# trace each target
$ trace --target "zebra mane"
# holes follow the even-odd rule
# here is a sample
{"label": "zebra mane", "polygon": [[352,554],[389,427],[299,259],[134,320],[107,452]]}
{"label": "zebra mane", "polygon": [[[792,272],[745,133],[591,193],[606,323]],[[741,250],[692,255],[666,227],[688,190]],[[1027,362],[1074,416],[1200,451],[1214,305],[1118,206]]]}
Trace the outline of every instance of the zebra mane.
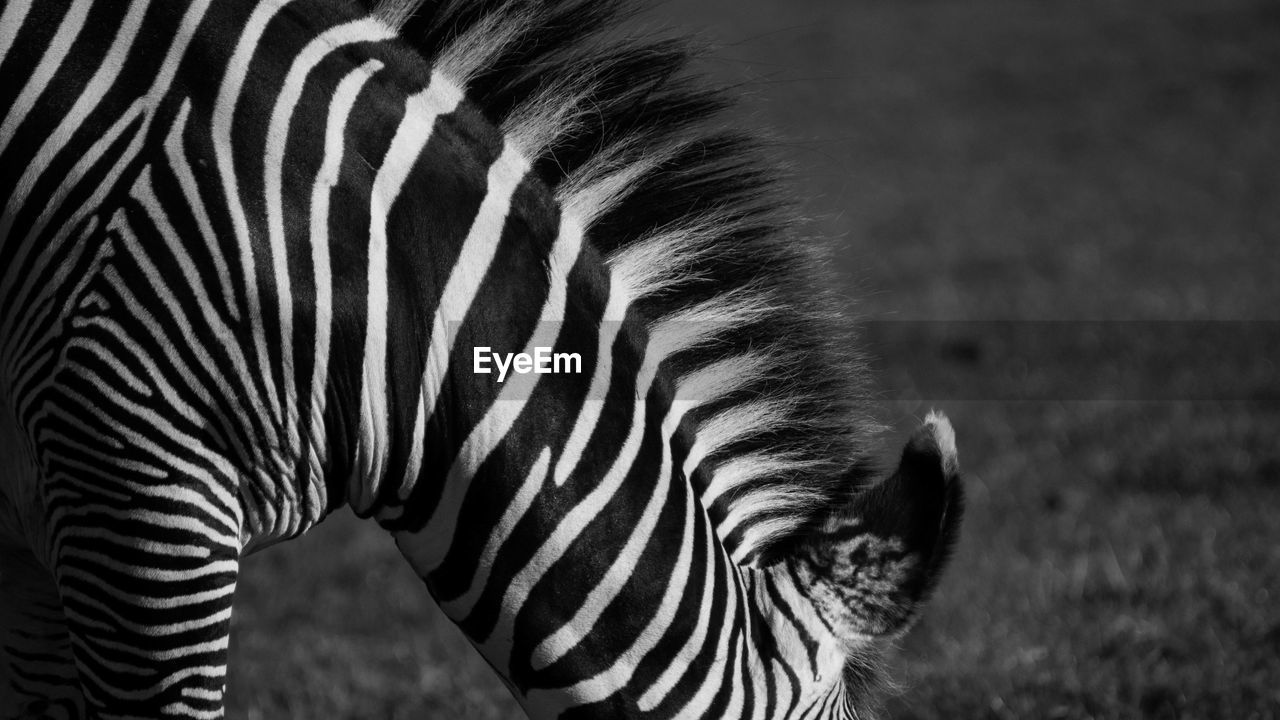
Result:
{"label": "zebra mane", "polygon": [[630,301],[629,318],[643,318],[650,334],[649,361],[660,360],[694,439],[686,468],[727,547],[739,563],[762,563],[848,498],[870,474],[865,448],[878,427],[867,416],[862,367],[832,291],[824,245],[796,236],[797,218],[758,139],[722,128],[718,119],[730,102],[724,94],[699,84],[687,71],[692,54],[686,42],[629,35],[620,24],[632,7],[624,0],[381,0],[371,9],[466,94],[531,161],[567,213],[577,216],[611,271],[611,292]]}

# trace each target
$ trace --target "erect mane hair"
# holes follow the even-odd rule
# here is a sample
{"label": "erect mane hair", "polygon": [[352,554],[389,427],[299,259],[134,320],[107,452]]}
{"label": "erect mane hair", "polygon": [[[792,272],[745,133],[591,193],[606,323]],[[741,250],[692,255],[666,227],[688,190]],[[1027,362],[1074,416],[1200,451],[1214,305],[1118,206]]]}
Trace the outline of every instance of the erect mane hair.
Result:
{"label": "erect mane hair", "polygon": [[627,34],[621,23],[632,7],[624,0],[381,0],[371,10],[465,93],[533,163],[534,170],[554,191],[563,211],[582,218],[590,242],[606,260],[614,280],[611,292],[628,292],[632,316],[646,320],[652,345],[664,352],[664,373],[689,409],[684,421],[696,433],[691,454],[704,458],[692,480],[735,561],[763,565],[866,482],[870,437],[878,428],[865,412],[864,373],[830,282],[825,245],[797,237],[795,214],[760,143],[748,135],[722,129],[720,112],[731,104],[724,93],[700,85],[689,73],[689,43]]}

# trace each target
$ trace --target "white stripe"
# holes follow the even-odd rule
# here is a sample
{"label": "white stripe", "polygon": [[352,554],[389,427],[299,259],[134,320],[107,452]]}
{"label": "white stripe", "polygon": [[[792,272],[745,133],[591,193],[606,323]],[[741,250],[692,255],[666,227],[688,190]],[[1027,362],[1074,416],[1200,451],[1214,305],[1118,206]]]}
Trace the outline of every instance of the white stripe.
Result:
{"label": "white stripe", "polygon": [[743,632],[738,635],[733,652],[731,656],[727,668],[731,675],[731,682],[729,699],[724,712],[724,717],[735,718],[741,718],[745,697],[743,678],[744,672],[741,661],[745,651],[745,646],[751,636],[744,625]]}
{"label": "white stripe", "polygon": [[[148,568],[146,572],[148,580],[161,583],[178,582],[190,582],[198,578],[216,575],[234,575],[239,569],[239,560],[217,560],[184,570],[170,570],[158,568]],[[119,561],[103,553],[63,546],[60,557],[76,556],[89,561],[96,565],[127,575],[134,573],[138,570],[137,566],[131,563]]]}
{"label": "white stripe", "polygon": [[282,417],[287,425],[286,436],[287,448],[298,448],[298,428],[294,413],[297,403],[294,369],[293,295],[289,271],[284,222],[284,207],[286,203],[284,188],[285,155],[291,122],[299,104],[308,77],[317,65],[329,55],[341,51],[345,46],[357,43],[386,41],[396,36],[384,25],[370,19],[361,19],[331,28],[313,38],[295,58],[278,93],[268,125],[264,151],[264,187],[267,227],[278,306],[283,397]]}
{"label": "white stripe", "polygon": [[[472,476],[504,439],[523,409],[542,375],[532,374],[523,377],[524,382],[508,382],[462,444],[445,480],[444,488],[431,516],[420,531],[401,539],[401,548],[411,548],[413,567],[423,576],[435,570],[448,553],[460,514],[461,505]],[[568,277],[581,250],[584,235],[582,227],[571,219],[562,217],[560,228],[548,261],[551,277],[548,291],[535,332],[525,345],[524,353],[532,353],[535,347],[553,347],[559,335],[567,299]]]}
{"label": "white stripe", "polygon": [[333,95],[326,124],[323,159],[312,189],[310,224],[310,237],[315,295],[314,305],[315,333],[313,353],[314,362],[310,390],[311,403],[309,440],[314,476],[322,481],[320,470],[327,444],[323,415],[325,409],[331,344],[333,291],[329,249],[329,226],[330,204],[333,189],[339,182],[345,147],[345,130],[355,103],[366,82],[384,66],[378,60],[369,60],[363,65],[347,74],[340,82]]}
{"label": "white stripe", "polygon": [[[756,519],[743,529],[739,544],[735,547],[731,556],[735,564],[746,565],[751,553],[763,546],[768,539],[780,537],[795,529],[797,525],[795,517],[800,514],[793,503],[782,501],[775,502],[772,506],[767,505],[769,499],[767,494],[761,494],[759,503],[762,508],[774,514],[781,510],[784,514],[764,519]],[[731,525],[727,521],[720,526],[719,530],[727,535],[735,531],[741,523],[735,516]],[[747,514],[751,507],[740,503],[734,506],[736,512],[741,506],[740,514]],[[785,513],[790,509],[789,515]]]}
{"label": "white stripe", "polygon": [[624,287],[613,281],[610,285],[610,295],[602,317],[598,342],[596,366],[583,404],[557,461],[554,476],[556,486],[562,486],[575,470],[599,421],[610,386],[613,372],[613,347],[619,332],[630,301]]}
{"label": "white stripe", "polygon": [[[121,293],[125,300],[125,305],[131,315],[142,323],[150,331],[155,332],[157,328],[155,320],[138,304],[137,300],[127,295],[128,291],[123,289],[123,284],[114,268],[106,268],[103,275],[115,290]],[[150,440],[131,432],[119,422],[120,418],[110,418],[101,412],[98,405],[86,405],[87,412],[98,417],[121,435],[129,434],[129,442],[140,447],[157,447]],[[228,478],[233,477],[232,471],[224,458],[211,451],[199,442],[192,445],[192,438],[178,440],[188,444],[183,446],[200,454],[204,460],[211,462]],[[164,348],[170,360],[178,369],[178,374],[189,377],[189,372],[178,356],[173,355],[172,346]],[[168,415],[155,414],[140,408],[152,424],[170,425]],[[224,506],[239,510],[239,501],[233,502],[229,496],[224,496]],[[168,468],[186,471],[187,466],[168,465]],[[164,336],[154,334],[155,339],[165,343]],[[123,398],[118,397],[118,393],[112,393],[115,401],[122,402]],[[133,492],[143,492],[146,488],[133,488]],[[196,474],[204,473],[204,469],[196,469]],[[231,527],[238,527],[238,523],[233,523]],[[137,407],[129,403],[128,407]],[[104,392],[111,388],[106,386]],[[210,487],[211,491],[218,488]]]}
{"label": "white stripe", "polygon": [[[711,507],[722,497],[732,498],[730,502],[737,503],[742,497],[733,496],[731,490],[747,484],[756,479],[767,476],[780,477],[804,467],[806,463],[813,464],[812,460],[785,454],[776,454],[768,450],[760,450],[752,452],[739,453],[715,467],[711,478],[701,496],[704,506]],[[782,487],[787,493],[797,497],[798,501],[807,503],[813,499],[813,495],[801,488],[784,485]]]}
{"label": "white stripe", "polygon": [[[192,377],[180,357],[174,355],[172,343],[166,343],[154,319],[123,286],[122,280],[113,268],[106,268],[104,275],[113,288],[124,300],[130,316],[143,324],[157,341],[163,344],[170,360],[178,369],[178,374],[185,378]],[[197,496],[198,507],[219,507],[228,512],[227,528],[239,529],[239,512],[241,504],[234,488],[225,487],[220,483],[209,483],[200,490],[215,497],[220,503],[210,503],[210,498],[203,495]],[[219,478],[237,478],[238,471],[227,458],[201,443],[187,446],[188,450],[195,452],[212,467]],[[134,496],[161,496],[174,500],[187,493],[181,489],[163,488],[150,483],[133,483],[125,481],[118,485]],[[121,465],[118,456],[103,459],[132,469],[138,473],[143,471],[136,462],[126,462]],[[93,406],[91,413],[122,431],[117,422],[119,418],[108,418]],[[77,419],[64,415],[61,421],[93,433]],[[188,386],[198,390],[202,387],[188,379]],[[88,448],[79,448],[77,455],[85,455]],[[131,438],[132,445],[140,445],[141,441]],[[164,473],[157,473],[153,477],[164,478]],[[125,447],[114,443],[108,444],[114,447]],[[167,468],[175,468],[171,463]],[[33,427],[39,423],[32,422]]]}
{"label": "white stripe", "polygon": [[166,156],[185,199],[194,217],[202,239],[211,256],[215,273],[218,278],[225,308],[233,320],[239,321],[240,311],[235,299],[228,265],[201,194],[198,181],[187,159],[184,144],[184,136],[191,106],[191,99],[185,97],[165,143]]}
{"label": "white stripe", "polygon": [[415,419],[410,441],[410,453],[406,463],[406,467],[397,492],[397,496],[401,501],[407,500],[421,472],[421,467],[425,450],[425,424],[426,420],[424,405],[420,395],[416,403]]}
{"label": "white stripe", "polygon": [[[744,634],[750,637],[750,612],[742,612],[746,605],[739,567],[726,560],[727,577],[719,586],[722,592],[728,590],[727,602],[715,647],[713,667],[702,676],[700,686],[693,696],[674,717],[683,720],[691,720],[704,717],[709,705],[718,694],[726,672],[737,672],[736,666],[729,665],[741,657],[739,653],[732,652],[729,643],[736,621],[742,621]],[[723,555],[722,547],[717,541],[713,546],[713,552]],[[683,671],[689,668],[685,665],[679,669]],[[707,598],[703,601],[710,604],[711,599]],[[740,633],[738,643],[744,637]]]}
{"label": "white stripe", "polygon": [[[609,569],[588,595],[574,616],[540,643],[533,652],[531,663],[534,670],[542,670],[558,660],[586,638],[607,608],[620,594],[652,535],[673,483],[686,481],[671,475],[671,442],[688,404],[671,405],[661,427],[662,458],[653,492],[625,544],[615,557]],[[603,698],[621,686],[605,682],[598,682],[590,688],[601,695],[581,702],[593,702]],[[613,677],[615,682],[620,679],[625,683],[625,678]]]}
{"label": "white stripe", "polygon": [[[102,367],[109,367],[124,384],[135,393],[144,396],[152,395],[151,387],[129,369],[119,362],[115,354],[98,341],[91,338],[76,337],[66,344],[68,349],[74,348],[86,351],[90,354],[96,356],[102,363]],[[86,367],[77,360],[67,359],[64,366],[69,368]],[[80,323],[76,323],[75,328],[84,327]],[[179,410],[179,415],[187,416]]]}
{"label": "white stripe", "polygon": [[[50,314],[55,318],[66,318],[77,302],[89,301],[90,297],[83,294],[88,283],[97,274],[106,258],[113,254],[111,243],[99,243],[87,268],[81,268],[79,264],[87,247],[86,241],[98,230],[99,218],[95,215],[89,218],[70,246],[66,248],[50,281],[43,284],[37,297],[26,305],[29,317],[27,323],[19,328],[16,341],[11,339],[14,347],[22,347],[30,350],[38,346],[43,346],[61,333],[61,327],[55,322],[49,322]],[[77,270],[77,278],[70,288],[65,287],[73,269]],[[34,337],[41,330],[45,332],[38,338]],[[102,298],[94,292],[91,297]],[[62,303],[58,305],[57,298],[62,298]]]}
{"label": "white stripe", "polygon": [[[59,567],[60,575],[66,577],[79,576],[87,585],[95,587],[95,592],[108,594],[134,607],[161,610],[171,610],[177,608],[205,604],[224,598],[229,598],[234,595],[235,585],[231,583],[219,585],[210,590],[204,590],[192,593],[179,593],[156,596],[139,595],[131,591],[122,591],[102,582],[100,574],[93,569],[84,569],[69,565]],[[79,532],[76,537],[91,538],[100,536]],[[119,537],[115,534],[103,532],[101,537]]]}
{"label": "white stripe", "polygon": [[[142,98],[131,104],[91,147],[84,151],[79,160],[52,195],[48,197],[45,207],[18,248],[0,283],[0,291],[6,294],[11,307],[27,307],[26,298],[32,291],[37,273],[28,273],[22,279],[23,285],[16,293],[12,290],[20,280],[16,275],[24,263],[29,252],[37,247],[37,242],[81,177],[102,158],[108,148],[118,140],[127,128],[142,116],[145,106]],[[84,218],[91,214],[113,188],[127,165],[133,160],[142,145],[142,138],[139,132],[132,139],[124,152],[88,201],[78,206],[48,244],[41,248],[42,252],[35,264],[39,267],[46,267],[52,264],[52,257],[61,256],[64,241]],[[12,338],[21,334],[28,318],[23,318],[21,313],[12,313],[0,321],[0,338]],[[14,323],[20,323],[14,330]]]}
{"label": "white stripe", "polygon": [[434,412],[440,389],[448,372],[450,356],[457,333],[449,331],[449,323],[459,323],[464,320],[496,253],[514,192],[528,170],[528,161],[512,146],[506,145],[498,159],[490,168],[487,179],[487,191],[442,293],[432,340],[423,379],[424,403],[428,417]]}
{"label": "white stripe", "polygon": [[610,568],[586,597],[574,616],[539,644],[532,653],[531,664],[535,671],[544,669],[561,658],[587,637],[606,609],[620,594],[651,537],[667,498],[672,483],[677,481],[669,475],[671,463],[668,433],[664,432],[663,442],[664,448],[662,461],[654,490],[625,544],[617,553]]}
{"label": "white stripe", "polygon": [[[235,378],[229,378],[210,354],[205,343],[196,339],[198,335],[191,326],[191,316],[161,277],[160,271],[145,253],[122,214],[117,211],[109,227],[117,229],[180,328],[178,337],[183,338],[200,365],[216,383],[221,397],[231,403],[235,412],[244,418],[261,409],[261,399],[249,378],[248,362],[236,343],[225,344],[224,349],[235,369]],[[234,333],[213,306],[204,284],[203,277],[153,191],[151,169],[148,165],[139,175],[130,192],[131,196],[138,201],[178,264],[187,286],[194,295],[202,318],[217,337],[234,337]],[[188,370],[179,374],[207,407],[215,407],[213,399],[207,388]],[[172,358],[173,338],[158,325],[147,326]],[[240,387],[250,396],[248,408],[241,401],[241,394],[231,387],[231,379],[241,379]],[[260,449],[254,442],[249,444],[256,460],[265,462]],[[166,145],[176,141],[178,124]],[[185,365],[179,361],[177,366],[185,370]]]}
{"label": "white stripe", "polygon": [[240,248],[241,276],[244,282],[250,328],[258,361],[258,374],[267,391],[270,410],[275,420],[279,421],[280,403],[269,363],[251,239],[245,210],[241,202],[233,154],[231,134],[237,105],[255,52],[269,22],[290,0],[258,4],[247,21],[227,66],[227,71],[219,88],[213,111],[211,130],[216,167],[222,182],[224,199],[232,221],[233,232]]}
{"label": "white stripe", "polygon": [[4,61],[14,42],[22,24],[31,7],[31,0],[10,0],[0,16],[0,64]]}
{"label": "white stripe", "polygon": [[[110,489],[104,486],[94,489],[99,495],[123,503],[136,502],[143,498],[157,498],[181,503],[192,512],[202,511],[211,522],[214,517],[207,512],[210,507],[219,507],[224,510],[238,508],[238,498],[218,487],[202,487],[201,490],[217,495],[220,504],[212,504],[200,494],[189,490],[175,492],[174,486],[161,483],[137,482],[138,478],[153,478],[161,480],[167,478],[167,471],[138,461],[121,461],[119,453],[107,453],[96,448],[106,445],[119,448],[124,446],[96,437],[94,448],[59,433],[44,431],[40,439],[54,441],[74,452],[59,458],[59,464],[71,478],[91,475],[110,481]],[[64,412],[51,412],[47,417],[57,417],[83,433],[94,432],[76,418],[71,418]],[[49,490],[49,498],[80,498],[73,491]],[[233,521],[226,524],[227,532],[234,534],[238,529],[238,524]],[[108,467],[128,474],[123,478],[108,471]],[[218,467],[217,471],[228,477],[224,470],[229,468]]]}
{"label": "white stripe", "polygon": [[[387,262],[387,224],[390,212],[432,134],[438,117],[453,111],[463,98],[462,90],[438,73],[434,73],[427,88],[407,99],[405,113],[374,181],[371,193],[366,312],[367,317],[360,406],[360,439],[357,451],[357,473],[352,477],[347,500],[357,512],[368,509],[383,480],[389,442],[386,377],[388,289]],[[464,264],[472,260],[465,253],[458,263]],[[508,201],[503,199],[501,211],[504,218]]]}
{"label": "white stripe", "polygon": [[[206,467],[190,462],[184,457],[178,457],[145,438],[151,434],[163,432],[188,448],[197,443],[194,438],[182,437],[157,414],[114,394],[110,397],[110,401],[129,416],[122,418],[119,412],[109,417],[101,403],[88,411],[103,422],[117,422],[115,431],[129,440],[135,449],[148,452],[165,471],[162,481],[172,481],[174,477],[187,478],[205,488],[216,490],[221,482],[231,477],[221,473],[217,476],[212,475]],[[216,506],[206,501],[194,507],[203,513],[204,522],[200,524],[198,530],[211,540],[228,547],[236,547],[240,525],[240,504]],[[145,424],[146,433],[141,433],[127,427],[120,420],[136,419]],[[74,508],[54,512],[57,518],[75,516],[81,512]],[[215,533],[209,523],[220,522],[227,533],[220,535]],[[68,391],[68,398],[86,403],[88,399]],[[86,379],[93,380],[96,376],[91,373],[82,373]],[[168,482],[166,486],[177,489],[173,482]],[[194,525],[190,529],[197,529]]]}
{"label": "white stripe", "polygon": [[[675,617],[675,612],[684,595],[692,565],[695,526],[694,515],[697,500],[692,488],[686,483],[686,506],[679,554],[671,570],[666,589],[656,612],[629,648],[622,652],[610,667],[593,677],[581,681],[563,690],[530,692],[529,703],[537,707],[551,707],[569,697],[577,704],[586,704],[600,701],[625,687],[631,680],[638,666],[656,646],[668,630]],[[671,460],[669,443],[664,448],[664,454],[661,478],[668,478]],[[672,428],[678,427],[679,416],[667,423]],[[575,619],[567,627],[587,627]],[[543,656],[535,652],[535,669]],[[592,624],[598,621],[599,615],[595,614]],[[545,692],[549,697],[540,697]]]}
{"label": "white stripe", "polygon": [[[133,691],[125,691],[114,687],[110,697],[128,700],[146,700],[153,699],[157,693],[188,678],[198,676],[223,682],[226,675],[226,666],[188,665],[168,675],[145,690]],[[79,664],[79,672],[88,679],[82,676],[81,681],[84,687],[112,687],[95,674],[90,666],[99,667],[110,664],[102,656],[96,653],[93,646],[85,642],[77,636],[72,641],[76,648],[94,657],[94,662]],[[225,649],[227,643],[208,643],[209,650]],[[105,628],[108,632],[112,632],[113,628]],[[138,716],[133,716],[128,719],[133,720]]]}
{"label": "white stripe", "polygon": [[[85,119],[99,104],[112,83],[118,78],[127,53],[136,37],[149,0],[135,0],[128,10],[114,39],[103,60],[73,105],[62,117],[58,124],[46,138],[17,183],[0,220],[0,239],[7,238],[16,215],[40,177],[49,166],[56,154],[65,148],[74,132],[80,129]],[[0,151],[8,140],[0,141]]]}
{"label": "white stripe", "polygon": [[[179,326],[179,330],[182,336],[189,338],[193,337],[189,324],[182,313],[182,308],[160,276],[156,267],[149,262],[120,211],[118,211],[111,224],[112,229],[116,230],[133,255],[137,258],[148,280]],[[200,343],[187,343],[206,368],[214,366]],[[173,469],[197,476],[203,472],[191,467],[174,456],[173,460],[181,465],[170,465]],[[119,279],[113,268],[106,270],[107,280],[118,284]],[[153,422],[165,422],[160,415],[147,410],[148,416],[153,418]],[[159,447],[150,441],[139,438],[134,442],[141,442],[150,447]],[[178,439],[171,435],[165,438],[171,440]],[[121,427],[118,431],[125,432],[127,428]],[[190,370],[183,374],[190,375]]]}
{"label": "white stripe", "polygon": [[477,564],[477,571],[467,591],[458,598],[439,603],[443,611],[457,622],[468,616],[488,582],[496,557],[514,532],[515,528],[528,511],[546,479],[550,464],[551,450],[545,447],[509,504],[490,536]]}
{"label": "white stripe", "polygon": [[39,96],[49,87],[50,82],[70,51],[84,25],[93,0],[78,0],[68,9],[54,35],[48,43],[40,61],[27,78],[26,83],[13,102],[0,126],[0,153],[5,150],[12,138],[18,124],[27,117]]}
{"label": "white stripe", "polygon": [[[529,561],[512,579],[501,603],[502,613],[499,624],[483,647],[484,654],[499,668],[505,671],[509,669],[509,655],[514,623],[534,586],[563,555],[589,524],[603,512],[629,473],[640,448],[644,433],[646,403],[643,399],[633,402],[631,426],[613,464],[597,486],[565,514],[550,536]],[[647,394],[648,386],[637,388],[637,395],[643,397]],[[638,381],[652,380],[652,376],[646,377],[642,374]]]}
{"label": "white stripe", "polygon": [[[716,557],[719,544],[714,535],[714,526],[705,516],[705,509],[699,508],[699,512],[704,513],[704,539],[707,549],[707,554],[704,560],[705,571],[701,588],[701,600],[699,614],[694,630],[685,643],[666,664],[666,668],[654,683],[640,697],[637,704],[642,712],[651,712],[661,703],[690,669],[693,660],[703,649],[703,644],[710,629],[710,614],[714,600],[714,593],[718,587],[716,573]],[[733,604],[729,602],[726,606],[726,617],[730,616],[728,612]],[[696,502],[696,498],[690,498],[691,503]]]}
{"label": "white stripe", "polygon": [[[187,10],[162,63],[156,78],[145,97],[135,100],[121,116],[81,158],[47,202],[44,209],[24,240],[0,284],[0,293],[16,284],[13,275],[22,265],[35,243],[76,184],[132,122],[141,116],[142,121],[133,138],[89,199],[77,208],[55,234],[52,240],[44,244],[39,261],[41,267],[52,263],[51,258],[62,256],[63,243],[84,218],[96,210],[141,149],[154,117],[151,111],[166,93],[178,66],[211,0],[202,0],[192,4]],[[30,293],[35,274],[27,275],[20,293],[8,296],[12,307],[22,307],[24,298]],[[5,318],[0,337],[7,338],[14,336],[8,331],[13,318]]]}
{"label": "white stripe", "polygon": [[[601,350],[586,401],[558,462],[554,477],[557,484],[564,484],[579,462],[601,413],[612,373],[612,357],[605,343],[611,344],[625,318],[631,296],[628,287],[637,281],[628,276],[639,272],[625,263],[617,266],[611,273],[611,294],[602,321]],[[764,306],[760,298],[744,293],[714,298],[669,316],[652,329],[647,366],[649,372],[655,372],[659,364],[673,353],[706,340],[713,334],[738,325],[757,316]]]}

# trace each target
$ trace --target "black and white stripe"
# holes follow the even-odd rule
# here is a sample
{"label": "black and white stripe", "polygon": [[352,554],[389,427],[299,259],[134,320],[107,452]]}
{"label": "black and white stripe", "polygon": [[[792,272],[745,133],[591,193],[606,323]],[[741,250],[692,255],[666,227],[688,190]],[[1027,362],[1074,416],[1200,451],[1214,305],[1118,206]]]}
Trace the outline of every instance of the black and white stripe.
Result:
{"label": "black and white stripe", "polygon": [[[220,717],[235,577],[241,555],[302,533],[343,503],[386,527],[444,608],[501,673],[533,717],[833,718],[865,713],[877,640],[902,628],[933,584],[958,522],[960,497],[949,424],[933,417],[913,442],[896,477],[866,493],[869,424],[857,408],[858,367],[847,358],[834,305],[814,289],[816,254],[791,237],[768,175],[745,140],[705,128],[723,100],[678,79],[687,55],[678,45],[616,37],[614,3],[560,1],[391,2],[368,8],[332,0],[6,2],[0,18],[0,170],[0,396],[0,618],[0,714],[123,717]],[[581,355],[584,373],[497,380],[471,372],[472,347],[512,353],[544,346]]]}

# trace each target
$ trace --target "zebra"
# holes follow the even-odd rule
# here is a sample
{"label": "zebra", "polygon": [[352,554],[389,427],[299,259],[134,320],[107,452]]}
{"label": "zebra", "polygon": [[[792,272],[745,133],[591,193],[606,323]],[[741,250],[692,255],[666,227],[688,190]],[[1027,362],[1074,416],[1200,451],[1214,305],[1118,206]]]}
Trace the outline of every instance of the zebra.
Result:
{"label": "zebra", "polygon": [[[621,23],[630,8],[611,0],[228,0],[7,0],[0,11],[0,551],[0,716],[221,718],[237,565],[242,556],[302,534],[343,505],[383,526],[434,597],[534,718],[857,718],[875,715],[881,649],[909,626],[936,584],[957,537],[964,502],[953,432],[946,416],[931,412],[907,443],[896,470],[880,481],[865,370],[827,276],[824,246],[805,240],[761,142],[721,125],[728,97],[695,81],[686,43],[636,34]],[[579,372],[498,375],[477,371],[480,347],[504,358],[546,350],[579,356]]]}

